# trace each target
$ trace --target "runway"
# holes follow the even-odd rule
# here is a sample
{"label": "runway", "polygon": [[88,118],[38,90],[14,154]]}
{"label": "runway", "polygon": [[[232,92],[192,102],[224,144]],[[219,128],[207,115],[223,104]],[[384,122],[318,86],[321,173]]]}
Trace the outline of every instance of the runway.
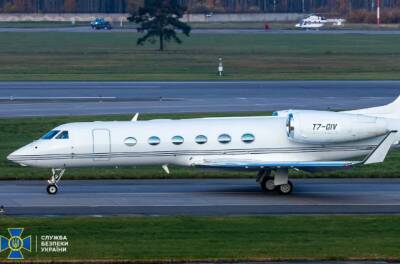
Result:
{"label": "runway", "polygon": [[400,93],[400,81],[240,81],[162,82],[29,82],[0,82],[0,117],[47,116],[82,115],[133,114],[137,112],[144,113],[179,113],[202,112],[230,112],[271,111],[285,109],[352,109],[383,105],[393,101]]}
{"label": "runway", "polygon": [[400,213],[400,179],[304,179],[294,180],[295,190],[290,196],[284,196],[274,193],[263,193],[254,179],[211,179],[188,180],[104,180],[82,181],[62,181],[58,195],[50,196],[45,191],[46,181],[0,181],[0,205],[4,206],[6,215],[255,215],[286,214],[396,214]]}

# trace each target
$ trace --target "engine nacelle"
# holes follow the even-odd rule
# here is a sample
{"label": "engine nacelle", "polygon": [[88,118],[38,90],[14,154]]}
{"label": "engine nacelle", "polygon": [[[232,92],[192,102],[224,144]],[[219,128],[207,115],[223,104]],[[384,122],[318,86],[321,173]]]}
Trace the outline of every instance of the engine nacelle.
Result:
{"label": "engine nacelle", "polygon": [[288,114],[286,124],[287,130],[287,134],[290,140],[301,143],[322,144],[337,143],[362,140],[379,136],[386,134],[389,130],[385,119],[383,118],[361,115],[320,111],[295,111]]}

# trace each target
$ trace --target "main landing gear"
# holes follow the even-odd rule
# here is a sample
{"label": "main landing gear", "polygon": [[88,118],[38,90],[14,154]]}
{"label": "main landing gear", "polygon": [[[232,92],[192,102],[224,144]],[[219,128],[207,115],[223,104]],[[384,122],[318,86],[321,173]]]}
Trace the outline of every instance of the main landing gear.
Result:
{"label": "main landing gear", "polygon": [[57,185],[58,183],[61,179],[65,171],[65,169],[52,169],[52,176],[48,182],[47,190],[48,194],[53,195],[55,195],[56,194],[58,190],[58,186]]}
{"label": "main landing gear", "polygon": [[275,171],[274,176],[271,176],[271,170],[269,169],[265,169],[267,170],[263,170],[259,171],[257,181],[260,185],[261,189],[265,192],[271,192],[276,191],[282,195],[286,195],[290,194],[293,190],[293,186],[292,182],[288,180],[288,170],[286,169],[279,169]]}

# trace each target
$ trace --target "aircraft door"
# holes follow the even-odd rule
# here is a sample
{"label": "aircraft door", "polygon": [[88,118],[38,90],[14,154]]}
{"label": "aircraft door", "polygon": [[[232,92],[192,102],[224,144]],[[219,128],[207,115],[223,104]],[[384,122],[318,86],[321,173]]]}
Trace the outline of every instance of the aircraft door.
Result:
{"label": "aircraft door", "polygon": [[111,138],[110,131],[107,129],[94,129],[93,131],[92,129],[93,143],[93,150],[94,158],[92,158],[96,161],[101,161],[108,160],[110,159],[111,145]]}

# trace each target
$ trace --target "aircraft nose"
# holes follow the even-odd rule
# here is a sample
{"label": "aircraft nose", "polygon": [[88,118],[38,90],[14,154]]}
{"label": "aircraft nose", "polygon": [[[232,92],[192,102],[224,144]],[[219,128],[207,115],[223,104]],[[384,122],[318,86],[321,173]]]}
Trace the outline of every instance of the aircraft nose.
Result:
{"label": "aircraft nose", "polygon": [[14,157],[14,153],[13,155],[14,152],[12,153],[7,156],[7,160],[12,161],[13,161]]}
{"label": "aircraft nose", "polygon": [[27,159],[27,155],[32,155],[32,148],[31,144],[29,144],[25,146],[18,149],[11,153],[7,156],[7,160],[20,164],[22,162],[26,163],[25,162]]}
{"label": "aircraft nose", "polygon": [[11,153],[7,156],[7,160],[15,162],[16,161],[17,161],[19,156],[21,156],[21,152],[20,149],[17,150]]}
{"label": "aircraft nose", "polygon": [[20,148],[14,151],[7,156],[7,159],[11,161],[15,160],[18,156],[22,155],[21,151],[22,153],[21,149],[24,149],[22,148],[24,147]]}

